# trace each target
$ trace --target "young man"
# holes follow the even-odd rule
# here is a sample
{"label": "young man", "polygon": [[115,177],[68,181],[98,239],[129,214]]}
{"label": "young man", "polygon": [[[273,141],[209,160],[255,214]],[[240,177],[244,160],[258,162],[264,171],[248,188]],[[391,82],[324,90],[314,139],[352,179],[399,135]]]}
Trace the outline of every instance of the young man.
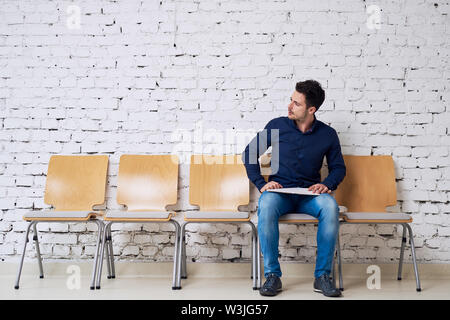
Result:
{"label": "young man", "polygon": [[[296,84],[288,109],[288,116],[272,119],[265,127],[247,146],[243,153],[243,161],[249,178],[261,193],[258,204],[258,231],[264,262],[264,273],[266,281],[260,289],[260,295],[274,296],[280,291],[282,286],[280,278],[282,274],[278,258],[279,229],[278,220],[281,215],[289,213],[307,213],[318,219],[317,246],[317,253],[315,270],[314,291],[322,293],[326,296],[335,297],[341,296],[340,290],[335,287],[329,276],[331,271],[332,262],[339,225],[339,210],[336,201],[330,194],[344,178],[346,170],[337,133],[333,128],[316,119],[315,114],[325,99],[325,92],[317,81],[308,80]],[[266,183],[260,172],[258,157],[266,151],[272,145],[272,173]],[[318,196],[268,192],[267,189],[303,187],[320,195]],[[330,174],[321,182],[320,172],[325,155]]]}

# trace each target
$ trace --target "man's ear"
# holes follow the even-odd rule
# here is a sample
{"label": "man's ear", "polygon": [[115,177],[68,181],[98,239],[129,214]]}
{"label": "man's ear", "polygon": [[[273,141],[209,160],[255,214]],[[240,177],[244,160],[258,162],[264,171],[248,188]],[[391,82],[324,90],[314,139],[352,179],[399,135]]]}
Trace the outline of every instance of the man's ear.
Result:
{"label": "man's ear", "polygon": [[308,108],[308,112],[311,114],[314,114],[316,111],[317,110],[315,106],[312,106]]}

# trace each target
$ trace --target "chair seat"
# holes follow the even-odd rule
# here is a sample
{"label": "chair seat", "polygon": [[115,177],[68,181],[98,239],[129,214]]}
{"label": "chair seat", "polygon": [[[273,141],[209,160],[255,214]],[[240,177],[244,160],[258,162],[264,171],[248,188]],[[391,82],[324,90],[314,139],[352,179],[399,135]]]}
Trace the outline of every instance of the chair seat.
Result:
{"label": "chair seat", "polygon": [[318,223],[318,220],[314,217],[308,214],[298,213],[289,213],[281,216],[280,215],[279,221],[282,222],[292,222],[296,221],[305,222],[311,222]]}
{"label": "chair seat", "polygon": [[44,210],[42,211],[38,211],[30,212],[26,213],[23,217],[24,220],[43,220],[50,221],[55,220],[53,221],[68,220],[87,220],[98,215],[102,215],[104,213],[100,211],[96,212],[92,211],[60,211]]}
{"label": "chair seat", "polygon": [[195,220],[199,219],[202,220],[227,219],[231,220],[242,219],[247,219],[249,218],[249,214],[248,212],[238,211],[190,211],[185,213],[185,220],[195,219]]}
{"label": "chair seat", "polygon": [[350,222],[355,221],[381,221],[392,222],[396,221],[405,222],[411,222],[412,220],[411,215],[403,213],[397,213],[375,212],[347,212],[343,214],[346,221]]}
{"label": "chair seat", "polygon": [[105,220],[120,220],[124,221],[129,220],[143,219],[147,220],[156,219],[170,219],[173,212],[165,211],[108,211],[104,219]]}

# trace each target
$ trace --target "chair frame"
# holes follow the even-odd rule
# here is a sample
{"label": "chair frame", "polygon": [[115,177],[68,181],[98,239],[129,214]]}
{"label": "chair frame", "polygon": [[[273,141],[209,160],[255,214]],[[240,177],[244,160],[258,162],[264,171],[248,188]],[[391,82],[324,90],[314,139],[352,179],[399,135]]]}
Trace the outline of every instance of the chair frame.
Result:
{"label": "chair frame", "polygon": [[[176,284],[178,269],[178,265],[177,261],[179,248],[178,248],[181,228],[179,224],[176,220],[172,219],[173,215],[169,212],[169,217],[161,219],[159,218],[110,218],[106,215],[103,221],[107,221],[104,228],[101,246],[100,255],[99,271],[97,277],[96,289],[101,289],[101,279],[104,256],[105,247],[110,254],[107,253],[107,264],[108,272],[107,279],[115,279],[115,273],[114,258],[112,244],[112,237],[111,228],[113,223],[171,223],[175,229],[175,249],[174,253],[172,289],[177,289]],[[123,157],[155,157],[167,156],[165,155],[134,155],[126,154],[121,156],[121,161]],[[118,197],[117,201],[123,204],[128,203],[129,199],[120,198],[118,193]],[[177,159],[177,179],[178,177],[178,157]],[[119,178],[120,176],[120,162],[119,164]],[[129,212],[137,211],[135,209]],[[148,212],[153,210],[144,210]],[[169,156],[173,158],[173,155]],[[143,205],[149,205],[148,203]]]}
{"label": "chair frame", "polygon": [[[40,222],[52,223],[87,222],[93,222],[97,224],[98,230],[98,234],[93,266],[90,289],[93,290],[95,287],[95,280],[97,273],[99,252],[104,226],[103,222],[97,218],[101,215],[101,212],[97,212],[91,208],[87,210],[83,207],[82,211],[92,211],[84,218],[66,218],[62,217],[48,218],[23,218],[29,222],[25,235],[24,243],[15,284],[14,288],[18,290],[27,246],[31,227],[33,227],[33,240],[35,243],[36,252],[38,260],[40,279],[44,278],[42,259],[40,251],[37,228],[37,224]],[[108,156],[99,155],[95,156],[77,155],[71,155],[67,156],[63,155],[55,155],[50,158],[48,169],[46,188],[44,199],[47,204],[54,204],[54,200],[53,195],[50,190],[53,190],[54,186],[49,187],[49,181],[53,175],[53,169],[50,164],[54,161],[65,161],[58,159],[80,157],[88,158],[93,157],[99,158],[104,157],[106,160],[106,171],[108,164]],[[69,208],[64,207],[67,205],[65,198],[62,202],[57,201],[57,208],[53,211],[64,211],[69,212],[74,203],[70,203]],[[79,206],[81,204],[75,201],[75,206]],[[108,249],[107,255],[110,256],[110,250]],[[58,209],[59,205],[64,209]],[[105,186],[106,184],[106,175],[105,177]],[[105,196],[103,192],[103,201]],[[58,170],[57,173],[61,173]]]}
{"label": "chair frame", "polygon": [[[181,289],[181,279],[187,279],[186,256],[186,226],[191,223],[245,223],[250,225],[252,236],[252,246],[251,269],[251,277],[253,280],[252,288],[255,290],[259,289],[260,265],[260,259],[258,259],[258,252],[259,244],[256,226],[250,220],[250,212],[249,217],[244,219],[214,219],[216,218],[208,219],[202,218],[198,219],[192,218],[184,218],[184,221],[181,226],[180,242],[179,246],[178,269],[179,270],[176,283],[176,289]],[[194,161],[194,157],[216,157],[209,155],[191,155],[191,173],[192,171],[192,164]],[[229,156],[234,156],[236,160],[241,155],[228,155]],[[200,204],[200,211],[208,211],[210,208],[203,210],[202,209]],[[219,157],[228,157],[226,155],[222,155]],[[192,187],[192,183],[190,183],[190,188]],[[245,204],[240,204],[236,206],[244,205]]]}
{"label": "chair frame", "polygon": [[[38,261],[40,274],[40,279],[44,278],[43,268],[39,245],[37,227],[36,227],[39,222],[54,223],[60,223],[61,221],[35,220],[31,220],[29,224],[26,231],[23,249],[15,284],[15,289],[19,289],[19,285],[24,259],[26,252],[27,243],[29,242],[29,235],[31,227],[33,227],[33,241],[35,242],[35,246],[37,254]],[[101,238],[103,233],[104,225],[102,221],[97,219],[92,219],[90,220],[81,220],[83,222],[93,222],[97,224],[98,230],[98,235],[95,254],[90,287],[91,290],[94,290],[95,286],[95,280],[97,272],[99,250],[101,242]],[[63,220],[63,222],[80,222],[80,220],[67,220]],[[110,252],[108,248],[107,256],[110,257]]]}
{"label": "chair frame", "polygon": [[401,225],[403,229],[402,232],[402,240],[400,254],[399,264],[397,276],[397,280],[402,280],[402,271],[404,256],[405,245],[407,241],[406,234],[406,230],[408,230],[410,247],[411,247],[411,251],[416,283],[416,291],[419,292],[422,290],[420,280],[419,273],[417,265],[415,249],[413,232],[411,227],[409,223],[391,222],[349,222],[344,219],[342,222],[343,225],[348,224],[384,224],[397,225]]}
{"label": "chair frame", "polygon": [[[412,217],[408,220],[404,220],[372,219],[374,220],[366,219],[349,219],[345,214],[343,224],[379,224],[402,225],[402,240],[397,278],[398,280],[402,280],[402,271],[404,256],[405,245],[407,241],[406,236],[406,230],[408,230],[409,237],[409,241],[411,249],[412,259],[416,283],[416,291],[418,292],[422,291],[421,287],[415,252],[414,238],[412,229],[409,223],[412,222]],[[344,160],[348,157],[364,158],[365,157],[378,157],[379,161],[383,161],[382,164],[388,177],[390,178],[389,173],[394,178],[387,187],[393,189],[388,193],[389,199],[381,199],[376,203],[369,203],[370,210],[363,209],[361,212],[386,212],[386,207],[394,205],[397,203],[396,194],[396,187],[394,165],[393,160],[391,156],[355,156],[345,155]],[[358,208],[366,203],[350,203]],[[342,207],[345,207],[349,211],[350,209],[344,206],[347,203],[343,203]],[[338,192],[344,192],[338,188]],[[361,211],[357,208],[356,212]]]}
{"label": "chair frame", "polygon": [[174,259],[172,288],[172,290],[178,289],[176,287],[176,282],[178,271],[178,265],[177,261],[178,255],[178,247],[180,235],[180,225],[176,220],[170,219],[159,220],[155,219],[149,220],[151,219],[136,219],[136,221],[132,221],[128,220],[124,221],[120,220],[115,221],[113,220],[105,220],[109,222],[107,222],[103,231],[103,239],[101,244],[100,257],[99,272],[98,272],[96,289],[101,289],[101,278],[105,247],[110,252],[109,256],[107,252],[108,279],[115,279],[115,272],[114,259],[112,245],[112,240],[111,227],[114,222],[119,223],[170,223],[174,225],[175,229],[175,246]]}
{"label": "chair frame", "polygon": [[190,223],[240,223],[249,224],[251,228],[252,236],[252,246],[251,269],[251,279],[253,279],[253,290],[256,290],[260,288],[260,261],[257,257],[257,249],[259,245],[256,226],[249,220],[241,221],[232,220],[230,221],[219,221],[219,219],[211,219],[211,221],[186,221],[181,225],[180,244],[179,256],[178,261],[178,268],[179,272],[176,283],[176,289],[181,289],[181,279],[187,279],[186,256],[186,226]]}

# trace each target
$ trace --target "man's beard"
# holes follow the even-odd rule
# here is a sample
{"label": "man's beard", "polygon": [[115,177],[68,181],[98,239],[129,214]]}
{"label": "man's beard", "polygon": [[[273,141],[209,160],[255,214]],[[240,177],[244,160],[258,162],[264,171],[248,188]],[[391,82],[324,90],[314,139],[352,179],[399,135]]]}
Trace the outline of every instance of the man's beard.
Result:
{"label": "man's beard", "polygon": [[306,121],[307,117],[307,112],[305,111],[302,116],[302,117],[294,119],[296,120],[296,121],[300,123],[304,123]]}

